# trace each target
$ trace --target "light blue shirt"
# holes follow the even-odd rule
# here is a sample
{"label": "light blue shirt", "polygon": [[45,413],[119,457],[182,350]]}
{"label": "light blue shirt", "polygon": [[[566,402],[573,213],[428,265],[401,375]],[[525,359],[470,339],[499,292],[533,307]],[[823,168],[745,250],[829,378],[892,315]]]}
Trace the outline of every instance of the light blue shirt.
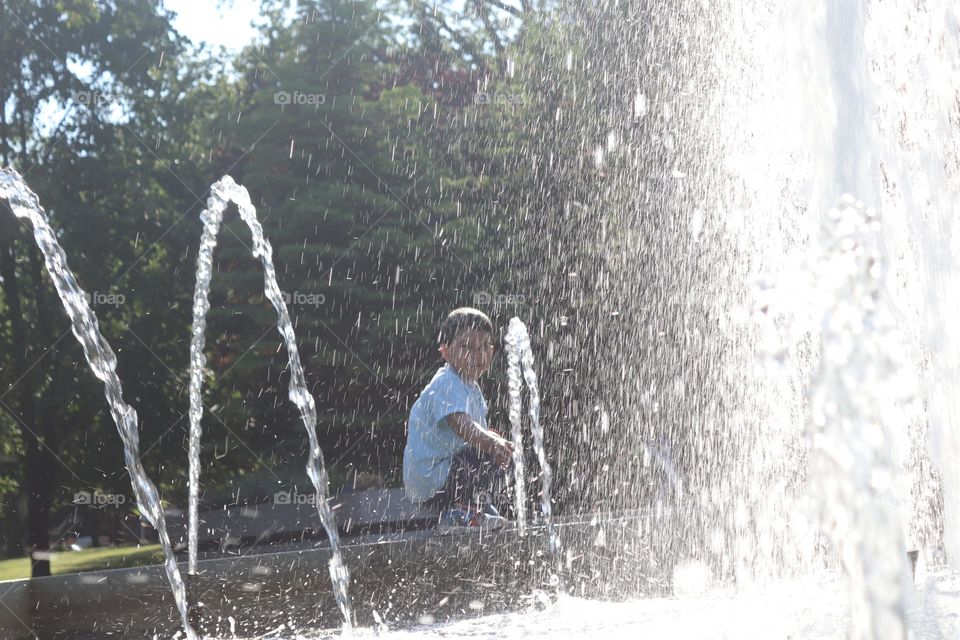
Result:
{"label": "light blue shirt", "polygon": [[451,414],[465,413],[486,429],[487,423],[487,405],[477,382],[465,383],[448,363],[438,370],[411,409],[408,424],[408,433],[403,462],[403,481],[407,497],[415,502],[430,499],[444,484],[449,473],[452,458],[456,452],[468,446],[464,440],[454,433],[444,419]]}

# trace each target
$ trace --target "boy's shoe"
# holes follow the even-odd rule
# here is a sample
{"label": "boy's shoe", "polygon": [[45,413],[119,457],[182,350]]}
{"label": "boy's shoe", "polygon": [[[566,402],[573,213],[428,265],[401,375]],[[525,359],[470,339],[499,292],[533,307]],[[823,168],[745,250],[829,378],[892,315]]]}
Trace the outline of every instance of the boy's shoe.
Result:
{"label": "boy's shoe", "polygon": [[455,507],[441,512],[436,529],[437,533],[442,534],[475,532],[479,530],[494,530],[503,528],[508,523],[507,519],[498,515],[495,509],[491,507],[482,511],[466,507]]}

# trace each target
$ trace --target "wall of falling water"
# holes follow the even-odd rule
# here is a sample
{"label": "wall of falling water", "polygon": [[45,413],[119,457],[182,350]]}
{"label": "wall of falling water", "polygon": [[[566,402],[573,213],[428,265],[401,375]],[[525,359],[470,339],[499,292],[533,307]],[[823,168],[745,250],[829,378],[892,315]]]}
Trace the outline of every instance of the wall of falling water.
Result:
{"label": "wall of falling water", "polygon": [[[956,252],[958,121],[957,11],[945,2],[820,2],[639,2],[561,3],[562,16],[530,37],[511,69],[535,107],[518,136],[533,141],[511,160],[520,186],[499,203],[513,210],[520,252],[507,244],[501,257],[515,288],[536,301],[544,379],[548,450],[565,453],[557,466],[557,499],[571,511],[654,507],[663,519],[640,535],[668,558],[707,561],[716,579],[747,579],[809,568],[819,557],[818,508],[811,503],[809,433],[811,374],[821,366],[818,333],[803,335],[785,355],[777,376],[758,365],[762,342],[753,309],[760,277],[789,282],[799,257],[816,245],[822,219],[842,194],[850,192],[881,212],[878,255],[888,265],[880,296],[896,319],[911,356],[905,366],[918,365],[924,373],[921,393],[929,412],[913,416],[904,445],[893,452],[903,465],[902,519],[884,525],[906,533],[911,546],[939,543],[939,490],[926,447],[928,430],[937,450],[960,456],[956,386],[960,352],[949,320],[959,311]],[[960,519],[947,508],[947,542],[960,555],[949,521]],[[950,467],[944,488],[948,500],[960,479]]]}
{"label": "wall of falling water", "polygon": [[878,213],[847,196],[825,216],[816,242],[808,248],[802,260],[785,272],[780,281],[758,292],[758,320],[768,322],[770,363],[769,375],[779,377],[784,366],[796,366],[789,353],[794,341],[813,335],[818,346],[816,364],[810,384],[807,432],[809,445],[810,515],[844,569],[851,608],[850,638],[905,638],[905,618],[909,588],[901,509],[905,496],[899,478],[903,476],[902,453],[907,451],[908,422],[914,414],[917,389],[913,366],[905,356],[902,333],[896,330],[883,289],[886,273],[877,241],[881,227]]}
{"label": "wall of falling water", "polygon": [[[539,263],[514,263],[514,270],[537,273],[537,312],[553,322],[552,331],[543,331],[553,412],[564,424],[552,430],[548,450],[577,452],[558,465],[558,490],[568,508],[607,510],[653,507],[663,518],[644,534],[663,556],[712,562],[718,575],[731,576],[734,569],[779,563],[783,548],[758,523],[781,523],[780,502],[767,497],[794,489],[802,474],[785,469],[784,448],[797,447],[799,432],[775,440],[767,435],[774,427],[763,416],[764,381],[754,373],[755,335],[740,309],[751,289],[750,274],[762,270],[763,253],[754,251],[760,229],[745,232],[728,166],[730,141],[715,130],[736,97],[726,87],[730,80],[716,64],[719,51],[737,52],[724,15],[699,3],[602,3],[591,8],[569,6],[569,22],[558,28],[549,50],[539,54],[551,63],[518,67],[553,119],[539,122],[534,137],[544,145],[519,161],[537,164],[535,202],[518,204],[520,224],[542,224],[541,209],[556,212],[546,217],[549,233],[524,235],[527,242],[552,244],[531,252]],[[785,397],[798,399],[776,407],[795,423],[800,385]]]}
{"label": "wall of falling water", "polygon": [[960,474],[955,463],[960,450],[960,408],[956,389],[960,379],[960,339],[955,320],[960,309],[960,227],[960,11],[956,4],[936,0],[919,6],[909,3],[870,3],[871,18],[865,32],[866,47],[871,51],[871,79],[876,98],[874,146],[880,162],[874,179],[879,183],[886,251],[892,272],[888,292],[897,309],[899,324],[907,335],[921,375],[925,415],[913,425],[909,466],[912,471],[909,540],[914,549],[943,541],[949,556],[960,560]]}

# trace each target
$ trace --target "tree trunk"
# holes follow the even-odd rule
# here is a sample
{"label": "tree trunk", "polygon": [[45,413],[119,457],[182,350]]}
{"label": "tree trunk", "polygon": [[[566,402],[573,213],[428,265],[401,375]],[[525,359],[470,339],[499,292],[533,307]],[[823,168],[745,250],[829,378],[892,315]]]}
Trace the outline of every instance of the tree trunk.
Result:
{"label": "tree trunk", "polygon": [[50,456],[36,441],[27,447],[26,477],[28,492],[27,545],[31,560],[31,577],[51,576],[50,562],[47,556],[49,549],[49,512],[51,492]]}
{"label": "tree trunk", "polygon": [[[14,376],[18,381],[19,413],[12,412],[20,427],[26,456],[24,471],[28,497],[26,539],[26,548],[31,558],[31,576],[38,577],[50,575],[50,564],[46,554],[49,550],[49,506],[51,491],[51,456],[45,454],[42,443],[38,436],[35,389],[32,376],[28,376],[28,366],[26,360],[27,333],[23,316],[15,262],[11,240],[0,237],[0,275],[10,317],[15,347],[14,356]],[[40,558],[36,557],[35,552],[39,552]]]}

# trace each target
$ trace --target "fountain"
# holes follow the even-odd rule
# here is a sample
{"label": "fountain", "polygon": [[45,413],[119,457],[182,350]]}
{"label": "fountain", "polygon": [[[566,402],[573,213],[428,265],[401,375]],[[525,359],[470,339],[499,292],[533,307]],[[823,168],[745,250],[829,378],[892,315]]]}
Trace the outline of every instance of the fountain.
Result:
{"label": "fountain", "polygon": [[[202,373],[205,360],[203,349],[214,246],[224,212],[231,201],[236,204],[254,239],[254,256],[260,259],[264,269],[265,291],[278,313],[280,332],[287,346],[291,372],[290,396],[300,409],[310,444],[307,472],[315,487],[315,509],[330,541],[327,565],[338,607],[344,620],[343,633],[349,633],[353,624],[348,590],[349,574],[341,555],[338,530],[327,494],[328,482],[316,434],[316,411],[312,397],[307,391],[292,326],[272,262],[272,252],[246,191],[228,176],[211,186],[211,196],[201,218],[204,224],[198,261],[191,347],[189,481],[189,504],[187,524],[189,590],[185,586],[177,566],[156,488],[146,476],[139,459],[139,436],[135,411],[123,402],[121,385],[116,373],[116,359],[97,327],[97,321],[82,290],[78,286],[37,199],[15,171],[5,169],[0,172],[0,197],[9,202],[15,214],[32,222],[38,244],[47,258],[47,265],[95,374],[105,382],[107,397],[125,445],[126,460],[141,510],[157,529],[166,557],[164,568],[188,639],[195,639],[202,620],[196,594],[201,576],[215,583],[229,578],[225,571],[234,571],[241,588],[256,586],[259,594],[263,585],[243,580],[242,561],[215,561],[207,571],[198,570],[198,496]],[[507,338],[511,348],[512,376],[518,384],[516,400],[520,402],[519,385],[521,370],[530,395],[530,417],[534,443],[543,471],[541,499],[550,551],[555,557],[560,547],[551,511],[550,490],[550,468],[546,460],[539,417],[539,398],[529,339],[522,323],[515,318]],[[125,582],[133,597],[155,597],[149,587],[137,596],[135,585],[147,585],[152,581],[139,570],[122,570],[111,579],[88,574],[80,577],[80,585]],[[309,570],[318,559],[308,555],[305,561],[286,559],[282,553],[267,557],[258,556],[252,572],[262,577],[275,573],[282,566],[294,577],[298,564]],[[488,536],[487,542],[505,550],[510,541]],[[53,579],[31,585],[39,593],[47,592]],[[360,551],[367,559],[390,548],[383,545],[380,551],[367,549]],[[56,585],[51,591],[55,598],[68,598]],[[236,631],[236,620],[228,615],[231,635]],[[102,602],[100,595],[93,593],[89,604]],[[522,545],[511,553],[525,554],[529,551]],[[281,587],[289,603],[291,589]],[[380,625],[384,624],[374,608],[373,615]],[[551,573],[550,584],[556,586],[557,576]],[[30,611],[29,598],[20,605]],[[537,548],[536,536],[527,541]],[[401,565],[392,558],[386,564]],[[274,632],[287,627],[282,623]]]}
{"label": "fountain", "polygon": [[329,503],[329,482],[316,432],[316,409],[313,397],[307,389],[293,328],[284,298],[278,284],[272,258],[272,249],[265,237],[246,189],[226,176],[210,187],[211,194],[206,209],[202,212],[203,230],[197,265],[196,289],[194,294],[193,323],[190,357],[190,434],[189,457],[189,518],[188,535],[190,576],[196,574],[197,562],[200,447],[202,406],[201,389],[205,357],[203,351],[205,338],[206,316],[210,306],[208,300],[217,235],[224,212],[231,201],[237,205],[240,215],[251,231],[254,245],[253,256],[260,259],[264,272],[265,290],[278,315],[278,326],[287,348],[291,376],[289,397],[299,409],[309,441],[309,456],[306,469],[315,491],[315,505],[330,542],[331,554],[329,569],[336,598],[344,619],[345,631],[351,628],[351,611],[348,591],[349,573],[341,558],[337,524]]}
{"label": "fountain", "polygon": [[[775,361],[770,374],[777,375],[776,366],[789,362],[788,352],[796,347],[798,339],[810,336],[818,344],[817,365],[810,385],[811,415],[807,433],[811,444],[810,473],[817,512],[813,514],[841,560],[848,583],[851,606],[850,638],[901,638],[907,635],[905,623],[909,586],[900,504],[905,501],[897,482],[902,463],[897,454],[904,451],[915,386],[901,335],[895,330],[883,291],[884,266],[875,244],[881,226],[878,215],[848,196],[826,216],[818,243],[782,282],[758,294],[758,303],[770,329],[769,355]],[[777,327],[771,316],[778,316],[788,338],[776,339]]]}
{"label": "fountain", "polygon": [[[97,321],[82,290],[77,285],[37,199],[16,172],[4,169],[0,175],[0,197],[8,201],[17,216],[26,218],[33,224],[37,241],[47,259],[48,267],[94,372],[106,383],[107,395],[124,442],[127,462],[141,510],[157,529],[167,559],[164,566],[188,638],[196,639],[199,625],[210,626],[200,615],[199,578],[206,578],[208,584],[229,580],[232,570],[241,589],[256,586],[255,592],[262,592],[262,585],[243,578],[242,560],[208,561],[209,570],[198,570],[198,507],[199,455],[204,333],[216,237],[228,203],[235,202],[254,239],[254,255],[262,261],[267,296],[277,310],[281,334],[286,342],[292,375],[290,395],[299,408],[311,443],[307,471],[315,486],[315,509],[330,541],[327,564],[338,608],[344,620],[343,632],[348,634],[353,626],[348,592],[349,574],[341,554],[338,529],[327,495],[328,482],[316,434],[316,409],[305,384],[292,326],[276,277],[270,248],[246,191],[228,176],[211,186],[211,196],[201,218],[204,224],[198,261],[191,349],[189,499],[187,526],[189,588],[186,588],[178,570],[158,494],[139,462],[139,438],[135,411],[122,401],[122,390],[116,374],[116,359],[97,327]],[[523,323],[514,318],[508,337],[518,402],[520,375],[527,384],[530,398],[529,412],[535,447],[543,472],[541,507],[547,522],[546,535],[552,555],[558,560],[559,536],[552,517],[550,495],[550,468],[546,460],[539,417],[539,398],[530,343]],[[125,583],[133,598],[155,597],[149,578],[139,570],[122,570],[111,579],[82,574],[80,585]],[[282,553],[256,557],[252,572],[261,577],[273,574],[283,567],[293,580],[299,564],[309,571],[319,559],[312,556],[291,561]],[[539,544],[534,536],[504,559],[533,552]],[[496,545],[502,552],[510,544],[509,540],[487,535],[487,545]],[[379,553],[392,553],[388,545],[359,551],[368,559]],[[54,578],[32,584],[34,591],[45,593]],[[548,583],[558,585],[559,564],[555,564]],[[56,585],[51,591],[55,598],[68,598]],[[236,633],[236,619],[228,615],[230,634]],[[82,609],[103,597],[93,592]],[[280,587],[289,603],[292,589]],[[382,627],[382,619],[374,608],[373,616]],[[394,559],[387,559],[386,564],[402,565]],[[31,610],[28,599],[20,605]],[[528,539],[524,526],[521,538]],[[288,627],[282,623],[275,631]],[[486,553],[481,545],[476,552]],[[510,558],[515,568],[520,563]],[[139,597],[135,585],[141,585]]]}
{"label": "fountain", "polygon": [[[287,346],[291,372],[290,397],[300,410],[310,443],[307,472],[315,488],[315,506],[331,543],[329,570],[338,604],[344,618],[345,633],[352,627],[348,591],[349,573],[341,558],[337,525],[329,504],[328,481],[316,433],[316,411],[313,399],[307,390],[293,329],[282,293],[279,288],[272,260],[272,250],[264,235],[246,190],[227,176],[212,186],[207,209],[201,215],[204,225],[197,271],[197,287],[194,299],[194,320],[191,346],[189,482],[189,576],[197,575],[197,547],[200,423],[202,408],[200,393],[205,359],[203,351],[213,252],[222,216],[229,203],[234,202],[251,231],[255,247],[254,256],[260,259],[264,269],[265,291],[277,311],[280,332]],[[198,638],[187,609],[187,591],[177,566],[156,487],[146,475],[139,457],[139,435],[136,411],[122,400],[122,384],[116,374],[116,357],[98,329],[98,323],[85,294],[79,287],[35,194],[31,192],[18,174],[11,169],[0,169],[0,197],[8,202],[15,215],[31,222],[37,243],[45,257],[47,267],[73,325],[74,334],[82,344],[87,361],[95,375],[105,383],[105,393],[125,447],[125,458],[139,508],[157,530],[165,555],[165,568],[189,640]]]}
{"label": "fountain", "polygon": [[[565,374],[549,375],[544,387],[561,424],[546,434],[551,451],[565,451],[555,484],[568,509],[587,511],[599,504],[617,511],[648,503],[664,484],[684,488],[670,509],[672,525],[656,527],[644,537],[660,556],[701,568],[705,588],[752,588],[829,569],[846,573],[844,584],[830,582],[831,594],[848,593],[850,610],[836,612],[834,632],[872,638],[919,632],[915,597],[936,599],[922,577],[915,596],[905,552],[915,551],[933,567],[943,522],[947,555],[958,557],[957,469],[942,462],[957,455],[957,347],[952,322],[957,312],[957,230],[960,64],[960,17],[947,2],[764,2],[749,4],[721,2],[563,2],[546,42],[517,55],[511,86],[536,105],[511,134],[529,145],[500,169],[524,187],[503,188],[496,206],[516,212],[511,232],[523,249],[507,255],[505,272],[519,273],[547,328],[541,332]],[[768,293],[760,281],[775,282],[803,318],[776,368],[765,366],[763,324],[750,311]],[[647,459],[651,443],[662,445],[675,474]],[[813,256],[841,255],[855,250],[858,269],[838,271],[854,253],[819,264]],[[939,506],[929,456],[942,474],[944,503]],[[910,377],[920,369],[920,403],[911,402]],[[864,201],[835,203],[847,192]]]}
{"label": "fountain", "polygon": [[514,445],[513,460],[515,502],[517,506],[516,513],[516,523],[519,533],[524,534],[527,526],[526,493],[526,479],[522,415],[522,388],[523,382],[520,369],[520,354],[516,346],[508,342],[508,371],[509,419],[511,427],[511,439]]}
{"label": "fountain", "polygon": [[514,460],[518,520],[517,526],[522,535],[525,528],[525,500],[522,432],[520,418],[522,406],[521,389],[521,374],[528,390],[528,410],[535,451],[541,470],[541,486],[540,496],[541,512],[545,520],[551,554],[558,554],[562,548],[553,524],[553,511],[551,499],[552,471],[546,455],[542,426],[540,422],[540,402],[537,376],[533,366],[533,355],[527,328],[521,320],[515,317],[510,321],[505,339],[508,350],[508,384],[510,396],[510,416],[512,436],[515,447]]}
{"label": "fountain", "polygon": [[[547,490],[542,495],[546,528],[517,523],[555,550],[563,533],[567,593],[551,603],[540,598],[539,549],[498,534],[445,546],[430,536],[345,552],[375,575],[361,599],[381,611],[404,595],[430,593],[423,617],[393,617],[421,636],[452,637],[494,632],[543,637],[635,629],[675,637],[942,637],[955,635],[957,572],[937,558],[960,558],[960,410],[960,338],[952,323],[960,307],[958,265],[960,14],[945,0],[773,2],[560,2],[556,30],[509,67],[546,116],[521,119],[512,135],[529,142],[502,172],[523,184],[496,204],[516,212],[510,230],[527,243],[506,265],[523,276],[544,321],[545,360],[539,379],[557,422],[542,434],[544,450],[564,455],[550,474],[535,439],[545,482],[581,520],[554,518]],[[533,594],[528,611],[432,626],[454,593],[421,572],[427,561],[447,568],[456,560],[494,563],[493,576],[510,576],[509,588],[484,593]],[[521,377],[529,384],[533,424],[535,385],[524,369],[523,331],[516,325],[510,341],[510,417],[515,441],[521,443]],[[289,558],[239,559],[244,568],[282,572]],[[654,514],[630,515],[661,494],[670,503]],[[281,605],[303,572],[273,590]],[[928,498],[937,495],[930,459],[942,478],[943,505]],[[179,606],[184,596],[175,565],[167,560]],[[915,585],[904,553],[918,554]],[[599,601],[640,595],[647,598],[625,603]],[[212,253],[215,228],[203,236]],[[206,296],[197,289],[201,322]],[[202,365],[202,347],[190,352]]]}

